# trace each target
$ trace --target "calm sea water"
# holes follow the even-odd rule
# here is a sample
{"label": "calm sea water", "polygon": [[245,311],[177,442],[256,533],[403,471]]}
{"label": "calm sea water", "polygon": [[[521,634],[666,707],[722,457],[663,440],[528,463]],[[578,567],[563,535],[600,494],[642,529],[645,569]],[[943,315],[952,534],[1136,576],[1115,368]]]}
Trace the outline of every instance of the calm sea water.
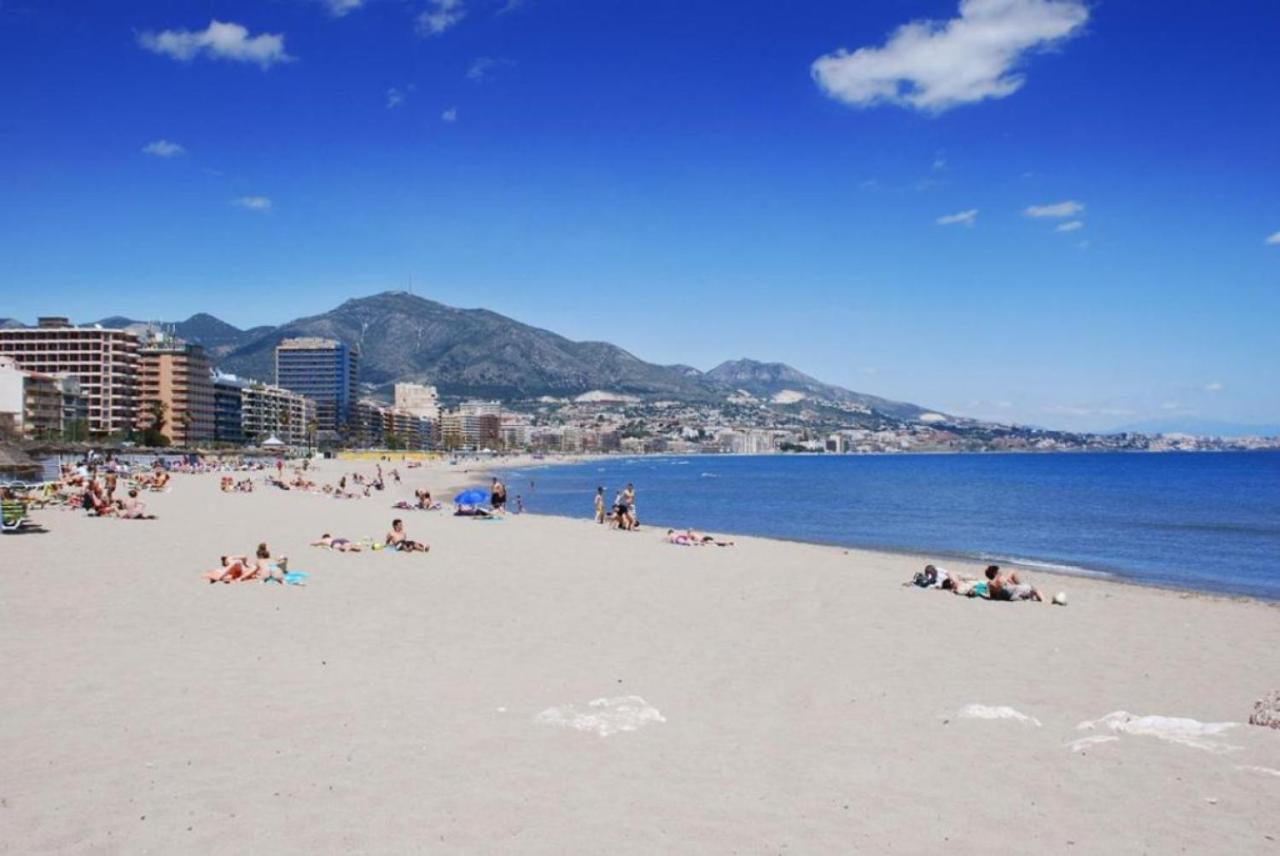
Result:
{"label": "calm sea water", "polygon": [[589,518],[596,486],[605,486],[608,502],[627,481],[636,485],[641,523],[851,546],[902,550],[1103,572],[1138,582],[1280,599],[1280,452],[1202,454],[1026,454],[854,456],[715,456],[622,458],[506,473],[511,495],[522,494],[528,511]]}

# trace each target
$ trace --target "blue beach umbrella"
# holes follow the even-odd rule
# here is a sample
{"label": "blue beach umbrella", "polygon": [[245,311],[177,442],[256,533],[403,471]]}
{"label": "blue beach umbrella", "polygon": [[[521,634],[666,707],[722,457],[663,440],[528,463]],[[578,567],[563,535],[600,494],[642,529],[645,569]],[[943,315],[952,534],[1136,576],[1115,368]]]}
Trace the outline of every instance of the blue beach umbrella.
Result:
{"label": "blue beach umbrella", "polygon": [[456,505],[474,506],[486,503],[490,498],[488,492],[481,489],[474,489],[461,492],[453,498]]}

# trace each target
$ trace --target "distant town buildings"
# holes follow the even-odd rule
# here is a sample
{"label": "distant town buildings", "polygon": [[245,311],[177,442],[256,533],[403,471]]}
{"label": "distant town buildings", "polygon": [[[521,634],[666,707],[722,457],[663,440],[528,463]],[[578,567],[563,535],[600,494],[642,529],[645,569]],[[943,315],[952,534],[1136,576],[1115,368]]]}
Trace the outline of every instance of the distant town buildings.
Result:
{"label": "distant town buildings", "polygon": [[358,351],[337,340],[314,337],[284,339],[275,349],[276,385],[307,397],[315,402],[317,426],[319,433],[333,435],[333,439],[346,435],[352,428],[356,416],[358,369],[359,356]]}

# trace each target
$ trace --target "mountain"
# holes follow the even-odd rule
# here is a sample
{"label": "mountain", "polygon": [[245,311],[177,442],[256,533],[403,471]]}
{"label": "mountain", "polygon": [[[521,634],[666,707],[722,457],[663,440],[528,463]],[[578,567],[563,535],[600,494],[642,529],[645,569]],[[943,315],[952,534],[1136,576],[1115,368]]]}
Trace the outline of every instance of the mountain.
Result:
{"label": "mountain", "polygon": [[260,334],[226,354],[219,362],[221,368],[244,376],[271,378],[274,347],[285,338],[303,336],[331,337],[361,348],[361,381],[383,389],[397,381],[421,381],[435,384],[444,394],[516,399],[543,396],[570,396],[597,390],[644,396],[699,400],[723,399],[723,390],[700,373],[683,366],[662,366],[645,362],[617,346],[602,342],[578,342],[483,309],[459,309],[403,292],[390,292],[347,301],[330,312],[293,321]]}
{"label": "mountain", "polygon": [[[929,412],[918,406],[859,393],[823,383],[786,365],[744,359],[727,362],[706,373],[687,365],[651,364],[609,342],[575,341],[485,309],[460,309],[404,292],[388,292],[347,301],[329,312],[293,320],[278,327],[265,326],[242,330],[204,312],[172,325],[177,336],[205,347],[221,370],[268,381],[274,377],[274,348],[285,338],[314,336],[337,339],[361,350],[360,381],[384,392],[397,381],[418,381],[436,385],[443,395],[489,397],[513,400],[544,396],[571,397],[595,391],[688,402],[722,402],[742,391],[769,402],[864,408],[895,419],[915,420]],[[104,326],[141,327],[143,322],[114,316],[98,322]]]}
{"label": "mountain", "polygon": [[782,363],[766,363],[748,359],[740,359],[722,363],[706,373],[706,377],[732,389],[744,391],[755,397],[779,403],[790,403],[811,399],[861,407],[901,419],[916,420],[930,411],[916,405],[851,391],[842,387],[827,384]]}
{"label": "mountain", "polygon": [[[202,346],[215,360],[251,340],[274,329],[270,327],[259,327],[245,331],[206,313],[197,313],[184,321],[172,323],[174,334],[182,339]],[[147,322],[120,316],[112,316],[95,322],[104,327],[122,329],[142,329],[153,323],[168,325],[172,322]]]}

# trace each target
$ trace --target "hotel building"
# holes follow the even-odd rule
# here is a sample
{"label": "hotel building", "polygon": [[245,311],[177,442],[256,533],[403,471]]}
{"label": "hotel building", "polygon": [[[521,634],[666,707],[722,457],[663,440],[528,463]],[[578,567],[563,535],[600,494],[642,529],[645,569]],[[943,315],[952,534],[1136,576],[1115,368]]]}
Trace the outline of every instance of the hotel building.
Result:
{"label": "hotel building", "polygon": [[215,436],[215,407],[212,367],[202,347],[159,334],[144,343],[139,352],[139,401],[137,424],[138,430],[146,430],[153,423],[156,407],[161,408],[163,423],[162,433],[176,446],[188,446],[201,441],[213,440]]}
{"label": "hotel building", "polygon": [[77,378],[86,401],[89,433],[100,437],[129,431],[133,428],[138,408],[138,380],[139,340],[135,334],[124,330],[74,326],[65,317],[42,317],[35,328],[0,328],[0,355],[10,356],[22,371],[54,376],[67,375]]}
{"label": "hotel building", "polygon": [[284,339],[275,349],[276,384],[313,400],[316,405],[316,419],[319,432],[332,432],[340,436],[347,434],[355,415],[359,352],[336,340],[313,337]]}
{"label": "hotel building", "polygon": [[297,393],[283,388],[248,380],[241,389],[242,434],[245,442],[259,445],[274,436],[289,446],[299,447],[308,446],[308,427],[317,420],[317,406],[315,402]]}

